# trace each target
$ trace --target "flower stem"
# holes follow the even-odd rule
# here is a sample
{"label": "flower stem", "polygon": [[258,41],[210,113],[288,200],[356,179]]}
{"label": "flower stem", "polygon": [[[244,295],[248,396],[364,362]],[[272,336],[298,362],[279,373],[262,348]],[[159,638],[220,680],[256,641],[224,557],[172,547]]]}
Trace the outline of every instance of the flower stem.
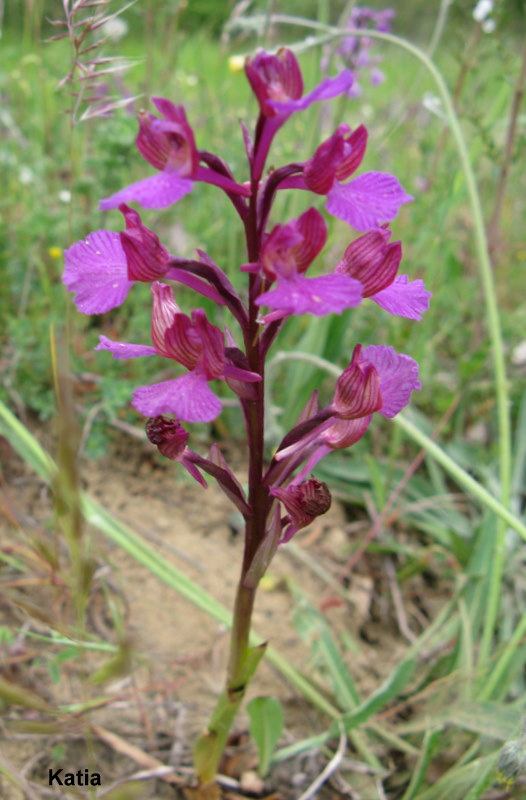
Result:
{"label": "flower stem", "polygon": [[226,744],[233,721],[244,697],[247,685],[265,652],[266,643],[252,649],[248,646],[252,613],[256,589],[244,587],[241,580],[237,592],[231,636],[230,653],[226,684],[218,700],[205,732],[198,738],[194,746],[194,766],[200,786],[212,782],[217,774],[219,763]]}
{"label": "flower stem", "polygon": [[[255,399],[243,401],[249,457],[248,498],[251,513],[246,519],[244,554],[234,608],[226,683],[210,719],[206,730],[197,740],[194,746],[194,767],[200,785],[212,782],[215,778],[234,718],[242,702],[247,686],[266,650],[266,643],[253,647],[249,646],[251,622],[258,580],[246,585],[245,579],[255,554],[265,535],[267,517],[269,509],[268,490],[263,483],[265,394],[264,387],[264,358],[260,346],[260,327],[257,321],[258,309],[254,302],[257,294],[257,277],[251,274],[250,279],[248,321],[243,331],[247,361],[250,369],[261,376],[261,380],[255,384]],[[254,262],[259,259],[260,237],[258,225],[257,195],[259,187],[259,180],[252,173],[252,194],[247,214],[244,220],[248,260]]]}

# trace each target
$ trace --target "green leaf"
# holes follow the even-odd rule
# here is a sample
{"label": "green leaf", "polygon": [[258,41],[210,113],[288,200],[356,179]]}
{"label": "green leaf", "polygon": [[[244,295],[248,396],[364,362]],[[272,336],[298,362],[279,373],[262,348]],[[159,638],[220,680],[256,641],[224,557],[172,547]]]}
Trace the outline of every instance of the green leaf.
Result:
{"label": "green leaf", "polygon": [[53,713],[53,708],[46,700],[36,693],[5,679],[0,676],[0,699],[8,704],[40,711],[46,713]]}
{"label": "green leaf", "polygon": [[398,695],[406,686],[412,677],[416,664],[416,660],[412,658],[403,661],[396,669],[384,684],[383,684],[355,709],[351,712],[344,715],[343,719],[346,731],[351,730],[366,721],[373,715]]}
{"label": "green leaf", "polygon": [[473,800],[482,795],[478,793],[470,794],[481,778],[485,782],[487,776],[495,767],[497,756],[497,752],[475,759],[467,764],[452,768],[445,773],[430,787],[417,795],[416,800],[467,800],[468,796]]}
{"label": "green leaf", "polygon": [[259,761],[259,772],[262,777],[266,775],[272,755],[282,732],[283,722],[283,710],[279,700],[273,697],[257,697],[250,701],[246,709],[250,718],[249,729],[258,749]]}
{"label": "green leaf", "polygon": [[293,623],[300,635],[309,645],[317,666],[324,677],[328,677],[339,705],[343,711],[347,711],[359,705],[361,698],[354,684],[351,673],[344,661],[339,647],[324,616],[310,604],[307,598],[298,587],[290,583],[297,605],[293,615]]}

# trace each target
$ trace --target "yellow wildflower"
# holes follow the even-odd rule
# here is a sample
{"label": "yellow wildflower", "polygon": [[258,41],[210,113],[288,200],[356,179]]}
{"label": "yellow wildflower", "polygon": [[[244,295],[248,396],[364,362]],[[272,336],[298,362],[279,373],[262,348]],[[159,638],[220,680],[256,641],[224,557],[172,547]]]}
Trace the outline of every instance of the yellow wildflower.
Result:
{"label": "yellow wildflower", "polygon": [[233,73],[239,73],[243,71],[245,63],[245,56],[241,55],[234,55],[228,58],[228,64],[229,70]]}

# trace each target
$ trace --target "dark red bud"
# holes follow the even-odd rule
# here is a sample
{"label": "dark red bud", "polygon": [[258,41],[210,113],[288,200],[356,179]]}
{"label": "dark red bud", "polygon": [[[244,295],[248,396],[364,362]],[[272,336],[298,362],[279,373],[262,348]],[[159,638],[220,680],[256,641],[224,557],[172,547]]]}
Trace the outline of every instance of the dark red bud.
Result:
{"label": "dark red bud", "polygon": [[270,493],[282,502],[290,517],[290,521],[297,530],[309,524],[317,517],[327,512],[331,504],[331,495],[327,485],[313,478],[297,485],[290,485],[286,488],[271,488]]}
{"label": "dark red bud", "polygon": [[174,419],[169,418],[165,416],[156,416],[158,417],[148,419],[146,423],[146,433],[148,438],[151,443],[157,446],[162,455],[172,460],[181,461],[189,435],[182,425]]}

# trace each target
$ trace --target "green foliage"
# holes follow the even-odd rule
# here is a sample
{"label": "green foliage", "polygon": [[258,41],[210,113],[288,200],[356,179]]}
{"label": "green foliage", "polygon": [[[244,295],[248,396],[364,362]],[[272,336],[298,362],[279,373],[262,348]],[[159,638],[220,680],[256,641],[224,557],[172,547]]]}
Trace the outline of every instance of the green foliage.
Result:
{"label": "green foliage", "polygon": [[249,716],[249,727],[250,733],[257,747],[259,762],[258,766],[259,772],[262,777],[266,776],[273,753],[281,735],[283,724],[283,709],[278,699],[274,697],[255,697],[247,704],[247,712]]}

